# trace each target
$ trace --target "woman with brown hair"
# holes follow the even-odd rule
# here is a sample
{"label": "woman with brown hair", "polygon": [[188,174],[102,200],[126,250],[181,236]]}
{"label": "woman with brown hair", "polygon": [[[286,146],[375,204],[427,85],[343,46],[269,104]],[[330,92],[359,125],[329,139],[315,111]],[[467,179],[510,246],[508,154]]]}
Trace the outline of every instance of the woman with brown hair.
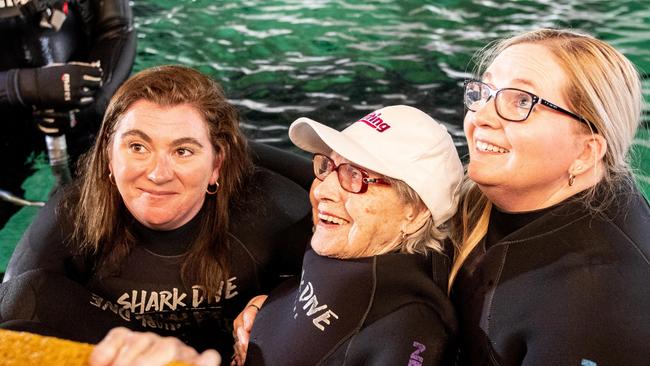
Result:
{"label": "woman with brown hair", "polygon": [[[231,322],[252,295],[273,287],[281,274],[296,274],[310,230],[309,205],[306,191],[283,177],[252,165],[245,139],[239,130],[237,111],[227,101],[220,87],[208,77],[192,69],[178,66],[162,66],[142,71],[127,81],[112,98],[95,145],[82,163],[80,179],[48,203],[20,242],[10,262],[1,291],[3,307],[0,317],[5,327],[26,329],[80,341],[97,342],[114,326],[122,325],[130,328],[177,336],[198,349],[215,348],[227,356],[232,347]],[[30,310],[20,309],[19,302],[32,304]],[[83,322],[84,327],[74,327],[70,319]]]}
{"label": "woman with brown hair", "polygon": [[[285,282],[273,291],[259,309],[252,301],[247,308],[258,313],[246,357],[238,346],[236,364],[264,365],[362,365],[452,365],[455,359],[456,318],[446,292],[452,249],[447,241],[448,221],[456,211],[459,187],[463,172],[462,165],[446,128],[418,109],[402,105],[385,107],[366,115],[340,132],[309,118],[299,118],[289,128],[289,137],[298,147],[314,154],[312,170],[315,176],[310,193],[315,230],[304,256],[301,276]],[[89,363],[96,366],[135,364],[162,365],[177,358],[204,365],[215,365],[207,351],[201,355],[174,339],[120,329],[111,332],[95,349]]]}

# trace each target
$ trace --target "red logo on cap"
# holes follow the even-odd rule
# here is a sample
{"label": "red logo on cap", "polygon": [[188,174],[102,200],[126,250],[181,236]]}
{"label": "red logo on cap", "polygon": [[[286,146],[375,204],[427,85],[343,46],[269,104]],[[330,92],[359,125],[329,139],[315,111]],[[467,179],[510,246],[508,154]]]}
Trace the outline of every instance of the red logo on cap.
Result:
{"label": "red logo on cap", "polygon": [[381,117],[381,113],[374,113],[374,112],[367,115],[357,122],[362,122],[375,129],[379,132],[383,132],[390,128],[391,126],[383,121]]}

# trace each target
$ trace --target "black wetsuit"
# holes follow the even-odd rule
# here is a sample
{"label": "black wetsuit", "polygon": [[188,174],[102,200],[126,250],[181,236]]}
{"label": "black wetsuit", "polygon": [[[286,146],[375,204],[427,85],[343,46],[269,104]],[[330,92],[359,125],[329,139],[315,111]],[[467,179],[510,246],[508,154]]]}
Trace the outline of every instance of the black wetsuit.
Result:
{"label": "black wetsuit", "polygon": [[[40,14],[21,16],[18,8],[10,6],[18,1],[8,2],[0,11],[0,114],[1,118],[0,153],[5,157],[0,160],[0,188],[21,196],[21,181],[31,173],[27,160],[29,155],[44,149],[44,134],[39,131],[32,117],[32,107],[9,102],[7,89],[15,86],[7,84],[7,69],[38,68],[54,62],[61,63],[74,61],[87,62],[100,61],[103,72],[103,84],[95,95],[95,101],[76,114],[77,125],[66,133],[68,152],[73,161],[91,146],[109,100],[116,90],[129,75],[134,61],[136,49],[136,37],[133,27],[133,17],[128,0],[75,0],[57,2],[55,8],[66,10],[67,15],[59,30],[40,26]],[[17,208],[0,200],[0,228]]]}
{"label": "black wetsuit", "polygon": [[217,297],[207,301],[200,286],[184,285],[180,277],[183,255],[196,234],[197,216],[181,228],[166,232],[151,230],[135,223],[134,231],[138,244],[121,264],[119,273],[99,279],[88,264],[93,258],[81,258],[71,254],[67,240],[71,228],[70,215],[62,215],[54,210],[62,194],[57,194],[39,214],[21,240],[10,262],[0,293],[0,327],[23,329],[91,343],[101,340],[110,328],[120,325],[134,329],[176,336],[197,349],[216,348],[226,360],[232,351],[232,321],[250,298],[261,293],[268,293],[286,275],[299,274],[302,256],[311,234],[311,212],[307,192],[289,180],[265,169],[258,169],[250,181],[254,186],[232,212],[231,224],[230,273]]}
{"label": "black wetsuit", "polygon": [[507,214],[494,209],[491,214],[488,234],[465,261],[453,286],[452,299],[458,312],[461,338],[459,365],[565,365],[588,366],[623,365],[650,365],[650,284],[650,208],[639,192],[634,190],[617,194],[612,205],[600,214],[591,214],[578,197],[540,211],[520,214]]}
{"label": "black wetsuit", "polygon": [[248,347],[247,365],[447,365],[452,364],[455,351],[453,347],[456,330],[456,320],[452,306],[446,295],[446,288],[449,260],[441,254],[433,254],[429,257],[415,254],[387,254],[373,257],[342,260],[319,256],[311,249],[304,254],[302,279],[291,280],[272,292],[256,318]]}

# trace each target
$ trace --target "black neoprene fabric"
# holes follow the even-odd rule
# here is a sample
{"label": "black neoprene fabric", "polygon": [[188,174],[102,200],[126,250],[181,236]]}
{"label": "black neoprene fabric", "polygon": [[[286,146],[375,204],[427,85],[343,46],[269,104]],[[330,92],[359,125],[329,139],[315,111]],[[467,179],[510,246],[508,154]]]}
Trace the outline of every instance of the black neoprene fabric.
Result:
{"label": "black neoprene fabric", "polygon": [[135,329],[176,336],[198,349],[216,348],[226,360],[232,352],[232,322],[250,298],[261,293],[267,293],[285,277],[298,274],[305,248],[311,235],[311,210],[306,191],[281,175],[259,168],[249,182],[255,186],[233,212],[231,223],[230,273],[219,294],[208,301],[199,285],[183,283],[180,276],[183,255],[191,245],[198,229],[196,217],[181,228],[166,232],[151,230],[134,223],[133,232],[138,243],[121,263],[117,272],[101,277],[92,268],[93,258],[81,258],[72,254],[68,240],[74,214],[64,214],[56,210],[60,199],[74,199],[74,193],[59,193],[40,212],[16,248],[0,290],[0,327],[29,330],[90,343],[98,342],[111,327],[120,325]]}
{"label": "black neoprene fabric", "polygon": [[[586,208],[580,196],[536,213],[508,214],[493,210],[486,240],[479,244],[464,263],[453,286],[452,299],[458,312],[460,327],[459,365],[566,365],[589,366],[650,364],[650,349],[647,345],[650,337],[650,211],[648,204],[636,189],[620,189],[606,210],[597,214]],[[608,193],[599,192],[598,200],[607,198]]]}
{"label": "black neoprene fabric", "polygon": [[450,262],[441,254],[426,256],[415,254],[387,254],[373,257],[342,260],[319,256],[312,250],[308,250],[303,261],[302,277],[284,284],[270,295],[256,318],[248,347],[247,365],[451,365],[453,360],[456,319],[451,304],[444,291]]}

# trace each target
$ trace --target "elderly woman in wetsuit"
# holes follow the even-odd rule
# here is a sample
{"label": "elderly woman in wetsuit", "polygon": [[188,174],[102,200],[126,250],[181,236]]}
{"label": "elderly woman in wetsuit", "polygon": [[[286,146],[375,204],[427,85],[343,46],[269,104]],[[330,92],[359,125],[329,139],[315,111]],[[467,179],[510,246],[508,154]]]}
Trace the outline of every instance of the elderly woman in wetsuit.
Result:
{"label": "elderly woman in wetsuit", "polygon": [[118,326],[176,336],[197,349],[216,348],[225,358],[232,349],[231,322],[252,296],[273,289],[282,274],[299,274],[301,259],[310,234],[311,219],[307,192],[286,178],[267,170],[254,167],[250,159],[246,141],[239,129],[237,112],[214,81],[195,70],[179,66],[163,66],[142,71],[123,84],[111,100],[95,146],[84,161],[79,179],[48,203],[25,234],[11,259],[0,294],[3,306],[0,312],[0,326],[93,343],[102,339],[111,328]]}
{"label": "elderly woman in wetsuit", "polygon": [[[451,138],[444,127],[419,110],[405,106],[391,106],[373,112],[340,132],[307,118],[300,118],[291,125],[289,133],[291,140],[302,149],[314,153],[313,167],[316,178],[312,184],[311,197],[315,228],[310,247],[305,254],[301,278],[285,282],[270,294],[258,314],[251,334],[246,363],[253,365],[378,364],[444,365],[453,363],[456,319],[446,293],[452,250],[446,241],[448,220],[456,211],[458,190],[462,175],[462,167]],[[120,364],[122,359],[139,360],[161,364],[172,359],[171,354],[194,354],[191,349],[153,335],[129,336],[118,334],[104,340],[96,349],[93,360],[107,360],[93,365]],[[124,347],[133,339],[147,347]],[[164,343],[172,344],[166,358],[161,350]],[[244,363],[241,353],[234,362]]]}
{"label": "elderly woman in wetsuit", "polygon": [[635,365],[648,364],[650,331],[650,208],[635,186],[627,161],[627,153],[640,120],[642,96],[638,73],[632,63],[613,47],[590,36],[571,31],[543,29],[518,35],[496,43],[482,56],[477,79],[466,82],[464,100],[467,111],[464,123],[470,154],[463,194],[458,236],[463,245],[454,267],[451,297],[460,316],[460,365]]}
{"label": "elderly woman in wetsuit", "polygon": [[457,194],[463,170],[451,138],[444,127],[419,110],[405,106],[391,106],[373,112],[340,132],[307,118],[299,118],[289,129],[290,138],[298,147],[315,154],[313,160],[315,179],[311,193],[315,229],[311,242],[311,249],[305,253],[301,279],[284,284],[269,295],[256,318],[249,341],[246,363],[252,365],[370,364],[375,365],[413,364],[422,365],[453,364],[453,341],[456,330],[455,316],[445,293],[452,249],[445,240],[447,220],[456,212]]}

